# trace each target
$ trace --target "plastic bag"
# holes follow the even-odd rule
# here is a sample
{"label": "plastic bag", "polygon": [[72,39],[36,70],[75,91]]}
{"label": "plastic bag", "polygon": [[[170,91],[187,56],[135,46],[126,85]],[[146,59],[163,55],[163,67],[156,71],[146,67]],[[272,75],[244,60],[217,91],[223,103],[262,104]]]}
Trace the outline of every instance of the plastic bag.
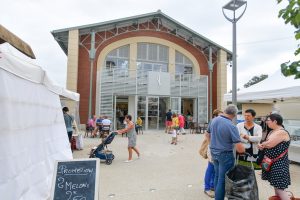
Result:
{"label": "plastic bag", "polygon": [[83,148],[83,138],[82,134],[79,134],[77,138],[76,139],[76,149],[78,150],[82,150]]}
{"label": "plastic bag", "polygon": [[259,200],[258,186],[257,185],[254,169],[246,166],[238,165],[236,165],[226,173],[225,178],[225,195],[228,199],[229,200]]}

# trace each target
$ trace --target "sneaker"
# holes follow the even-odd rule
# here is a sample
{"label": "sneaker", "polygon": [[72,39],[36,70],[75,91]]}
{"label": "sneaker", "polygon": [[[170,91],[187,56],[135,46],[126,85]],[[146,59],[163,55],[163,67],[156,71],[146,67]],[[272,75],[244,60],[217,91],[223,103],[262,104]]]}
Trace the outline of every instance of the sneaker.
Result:
{"label": "sneaker", "polygon": [[205,193],[205,194],[211,198],[214,198],[215,196],[214,191],[208,190],[203,192]]}
{"label": "sneaker", "polygon": [[133,161],[134,160],[127,160],[123,162],[128,163],[129,163]]}

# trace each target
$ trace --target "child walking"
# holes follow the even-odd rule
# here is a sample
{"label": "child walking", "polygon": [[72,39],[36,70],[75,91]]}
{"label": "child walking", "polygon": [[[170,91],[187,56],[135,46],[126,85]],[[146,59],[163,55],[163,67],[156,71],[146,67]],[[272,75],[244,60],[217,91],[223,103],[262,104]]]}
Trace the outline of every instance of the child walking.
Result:
{"label": "child walking", "polygon": [[172,139],[171,145],[172,144],[177,145],[177,132],[175,128],[173,126],[171,129]]}

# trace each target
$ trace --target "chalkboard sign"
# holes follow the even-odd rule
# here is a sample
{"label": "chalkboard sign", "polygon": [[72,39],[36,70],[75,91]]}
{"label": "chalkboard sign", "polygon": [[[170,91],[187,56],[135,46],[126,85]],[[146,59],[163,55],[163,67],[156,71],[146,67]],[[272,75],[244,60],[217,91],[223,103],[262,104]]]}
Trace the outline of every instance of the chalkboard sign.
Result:
{"label": "chalkboard sign", "polygon": [[54,175],[52,184],[51,199],[54,200],[98,200],[99,176],[99,159],[76,159],[68,161],[57,161],[55,167]]}

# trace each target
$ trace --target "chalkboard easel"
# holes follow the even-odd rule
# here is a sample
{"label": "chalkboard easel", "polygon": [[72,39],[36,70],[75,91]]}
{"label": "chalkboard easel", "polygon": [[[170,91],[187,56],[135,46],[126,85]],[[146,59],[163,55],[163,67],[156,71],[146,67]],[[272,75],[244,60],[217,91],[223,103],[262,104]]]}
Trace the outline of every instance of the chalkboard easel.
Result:
{"label": "chalkboard easel", "polygon": [[99,159],[73,159],[75,160],[56,161],[51,191],[51,200],[98,200],[99,196],[99,172],[100,166]]}

